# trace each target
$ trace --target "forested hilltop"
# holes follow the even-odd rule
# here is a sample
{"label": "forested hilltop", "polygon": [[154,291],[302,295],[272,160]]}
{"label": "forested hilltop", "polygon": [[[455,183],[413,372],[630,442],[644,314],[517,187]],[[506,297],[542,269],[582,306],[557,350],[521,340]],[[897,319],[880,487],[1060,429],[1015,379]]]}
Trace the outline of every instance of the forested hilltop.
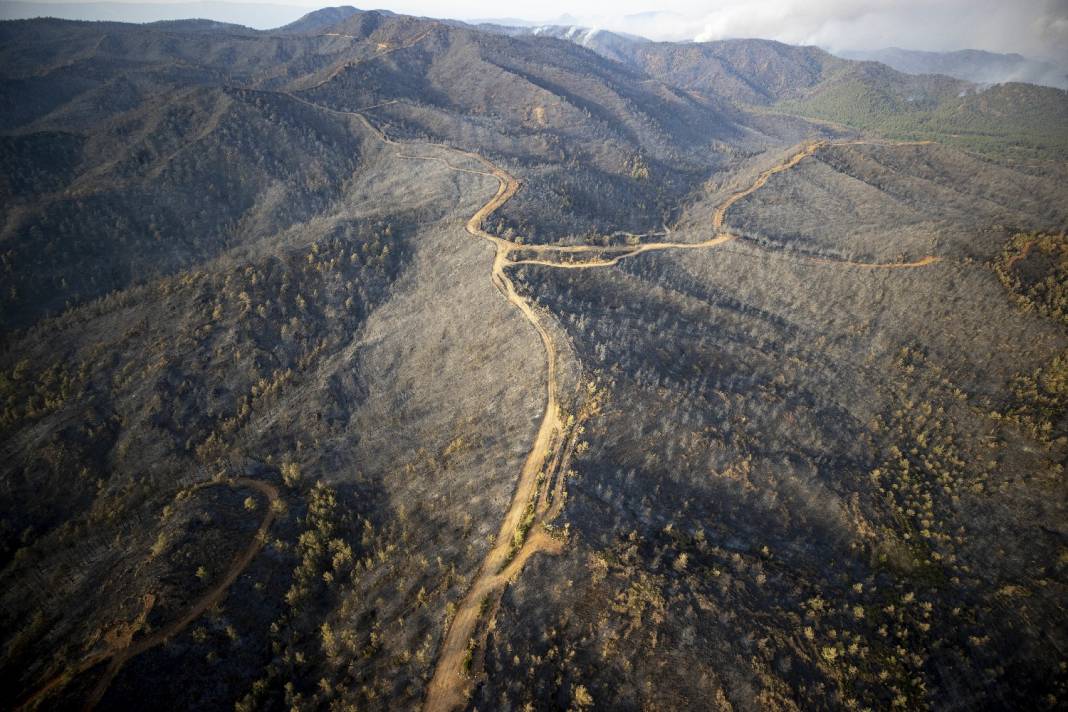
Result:
{"label": "forested hilltop", "polygon": [[270,32],[196,20],[139,25],[36,20],[0,23],[0,684],[3,709],[343,710],[354,709],[1058,709],[1068,703],[1068,238],[1068,99],[1063,91],[1025,84],[980,86],[761,40],[673,44],[615,35],[483,26],[332,7]]}

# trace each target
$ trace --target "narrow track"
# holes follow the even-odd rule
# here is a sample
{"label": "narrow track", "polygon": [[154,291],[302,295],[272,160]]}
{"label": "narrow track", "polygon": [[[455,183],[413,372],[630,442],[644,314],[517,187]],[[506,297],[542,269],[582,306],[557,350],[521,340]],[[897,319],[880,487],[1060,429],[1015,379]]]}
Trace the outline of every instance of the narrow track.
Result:
{"label": "narrow track", "polygon": [[[491,176],[498,181],[497,193],[466,222],[465,231],[496,246],[490,279],[507,300],[520,310],[538,333],[547,354],[546,408],[533,445],[524,463],[510,505],[491,548],[448,625],[424,703],[426,712],[447,712],[462,706],[467,699],[471,682],[469,674],[472,653],[485,642],[487,626],[477,629],[483,611],[496,610],[503,590],[530,557],[539,552],[559,553],[564,543],[548,534],[546,527],[561,510],[564,469],[560,467],[561,457],[550,458],[554,448],[568,447],[563,460],[567,461],[575,439],[567,440],[558,410],[556,374],[557,353],[552,337],[529,302],[519,296],[505,270],[511,266],[529,264],[568,269],[583,269],[612,266],[625,258],[652,251],[673,249],[685,250],[714,248],[737,238],[722,227],[729,207],[763,187],[772,176],[790,169],[829,144],[821,141],[807,144],[783,162],[760,173],[751,185],[726,197],[712,217],[713,237],[700,243],[652,242],[631,246],[604,247],[589,245],[558,246],[548,245],[523,245],[486,232],[482,227],[486,219],[519,191],[520,181],[479,154],[436,144],[456,154],[479,162],[486,170],[467,169],[437,156],[421,156],[400,152],[399,158],[438,162],[455,171]],[[599,257],[583,262],[559,262],[548,259],[510,260],[510,253],[520,250],[543,254],[617,254],[610,258]],[[835,264],[873,269],[925,266],[939,261],[938,257],[926,257],[915,263],[873,264],[843,261]],[[527,536],[516,546],[518,528],[531,511],[534,517]],[[359,118],[387,143],[399,145],[377,130],[362,114]],[[550,506],[547,495],[553,477],[557,490]],[[546,480],[546,488],[539,499],[538,486],[540,479]]]}
{"label": "narrow track", "polygon": [[85,710],[93,709],[106,692],[115,676],[128,661],[140,654],[159,645],[182,631],[209,609],[223,600],[229,589],[257,555],[266,540],[267,532],[277,516],[273,505],[279,498],[278,489],[272,484],[244,477],[220,483],[236,487],[249,487],[263,494],[267,500],[266,513],[252,541],[231,563],[223,577],[194,603],[181,617],[153,634],[119,648],[108,649],[88,656],[77,665],[56,676],[19,705],[17,709],[32,709],[47,698],[49,694],[63,687],[75,677],[105,662],[110,662],[102,677],[94,687],[84,705]]}
{"label": "narrow track", "polygon": [[[506,270],[515,265],[538,265],[563,269],[585,269],[615,266],[620,260],[652,251],[710,249],[738,238],[723,228],[728,210],[736,203],[764,187],[772,176],[791,169],[826,146],[871,143],[896,146],[892,142],[852,140],[832,144],[824,141],[808,143],[784,161],[760,173],[751,184],[727,197],[715,210],[711,222],[713,237],[701,242],[658,241],[624,246],[567,245],[525,245],[485,232],[483,222],[518,192],[520,181],[479,154],[440,144],[426,144],[476,162],[485,170],[468,169],[439,157],[397,153],[399,158],[440,162],[451,170],[491,177],[498,181],[497,193],[466,221],[465,232],[492,244],[496,248],[489,278],[504,298],[521,312],[537,333],[547,354],[546,405],[535,439],[520,471],[512,499],[495,540],[445,632],[423,708],[431,712],[450,711],[465,704],[471,682],[466,671],[473,647],[485,642],[485,627],[476,632],[483,610],[495,610],[505,587],[536,553],[556,554],[563,550],[564,540],[550,533],[549,526],[562,509],[564,477],[579,431],[569,430],[560,416],[557,380],[557,350],[551,334],[532,305],[518,293]],[[180,618],[153,634],[119,648],[97,652],[46,683],[18,707],[24,709],[33,708],[76,676],[106,662],[108,666],[84,705],[91,710],[102,698],[124,663],[179,633],[221,600],[260,550],[275,516],[273,504],[278,498],[277,488],[264,482],[242,478],[229,484],[255,488],[268,498],[267,512],[251,544],[233,561],[226,574]],[[339,111],[288,93],[288,97],[315,109],[356,118],[385,145],[412,147],[387,137],[362,112],[397,102],[388,101],[357,111]],[[322,87],[347,69],[421,42],[433,32],[434,27],[395,46],[381,47],[377,54],[345,63],[305,91]],[[928,266],[941,259],[930,255],[912,263],[868,263],[815,259],[812,263],[872,269],[895,269]],[[594,258],[583,262],[565,262],[548,259],[552,255],[591,254]],[[546,257],[512,260],[509,256],[518,250]],[[651,233],[638,239],[665,233]]]}

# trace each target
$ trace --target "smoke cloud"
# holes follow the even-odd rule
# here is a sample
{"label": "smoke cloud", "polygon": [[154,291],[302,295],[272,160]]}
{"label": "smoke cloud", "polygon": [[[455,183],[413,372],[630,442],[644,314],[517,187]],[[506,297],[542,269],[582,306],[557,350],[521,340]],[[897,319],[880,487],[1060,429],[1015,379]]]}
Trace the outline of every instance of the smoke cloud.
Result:
{"label": "smoke cloud", "polygon": [[664,40],[709,40],[744,37],[760,37],[796,44],[816,45],[838,51],[891,47],[935,51],[974,49],[1020,54],[1068,65],[1068,0],[718,0],[714,2],[666,2],[667,11],[615,15],[604,13],[575,13],[574,19],[582,24]]}
{"label": "smoke cloud", "polygon": [[1068,68],[1068,0],[620,0],[576,3],[572,0],[514,1],[503,5],[497,0],[304,0],[252,0],[253,5],[230,1],[149,0],[120,2],[93,0],[1,1],[0,19],[43,15],[87,19],[120,19],[134,21],[193,16],[225,20],[262,28],[278,25],[317,7],[351,2],[364,9],[378,8],[425,16],[471,20],[488,19],[581,25],[673,41],[752,37],[774,39],[793,44],[814,44],[834,51],[869,50],[891,47],[933,51],[972,49],[1021,54]]}

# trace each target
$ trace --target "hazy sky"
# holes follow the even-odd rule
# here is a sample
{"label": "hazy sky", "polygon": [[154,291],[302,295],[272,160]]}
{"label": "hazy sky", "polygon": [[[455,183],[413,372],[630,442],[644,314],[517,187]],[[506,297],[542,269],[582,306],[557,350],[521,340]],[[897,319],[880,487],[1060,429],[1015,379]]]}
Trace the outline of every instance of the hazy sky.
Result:
{"label": "hazy sky", "polygon": [[[1068,64],[1068,0],[619,0],[593,3],[564,0],[517,1],[502,3],[498,0],[374,0],[355,4],[362,9],[383,8],[409,14],[462,19],[511,18],[551,22],[570,21],[589,26],[632,32],[657,39],[718,39],[728,37],[764,37],[796,44],[814,44],[833,49],[867,49],[896,46],[912,49],[947,50],[969,48],[1018,53]],[[273,0],[277,4],[310,9],[328,4],[313,0]],[[265,18],[250,11],[246,24],[258,27]]]}

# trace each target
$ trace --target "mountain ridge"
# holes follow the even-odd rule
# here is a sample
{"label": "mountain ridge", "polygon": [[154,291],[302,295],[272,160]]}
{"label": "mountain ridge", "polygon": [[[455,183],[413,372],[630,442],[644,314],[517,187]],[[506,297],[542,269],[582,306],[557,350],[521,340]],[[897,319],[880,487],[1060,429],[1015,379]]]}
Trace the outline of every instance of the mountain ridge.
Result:
{"label": "mountain ridge", "polygon": [[877,61],[909,74],[942,74],[980,84],[997,84],[1015,82],[1022,82],[1048,86],[1061,89],[1068,89],[1068,69],[1055,67],[1049,63],[1030,59],[1016,53],[1004,54],[971,49],[943,52],[929,52],[891,47],[870,51],[856,50],[839,52],[838,56],[850,59]]}

